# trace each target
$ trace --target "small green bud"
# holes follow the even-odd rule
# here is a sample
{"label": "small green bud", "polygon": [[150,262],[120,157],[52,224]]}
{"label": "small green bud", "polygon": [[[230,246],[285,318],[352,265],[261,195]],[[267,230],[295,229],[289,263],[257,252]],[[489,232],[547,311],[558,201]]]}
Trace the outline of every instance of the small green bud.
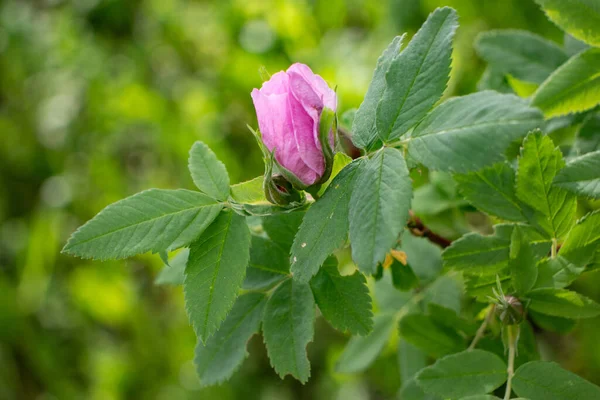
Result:
{"label": "small green bud", "polygon": [[302,203],[304,199],[302,194],[294,188],[292,184],[281,175],[277,174],[265,177],[264,186],[264,192],[267,200],[275,205],[286,206],[295,203]]}

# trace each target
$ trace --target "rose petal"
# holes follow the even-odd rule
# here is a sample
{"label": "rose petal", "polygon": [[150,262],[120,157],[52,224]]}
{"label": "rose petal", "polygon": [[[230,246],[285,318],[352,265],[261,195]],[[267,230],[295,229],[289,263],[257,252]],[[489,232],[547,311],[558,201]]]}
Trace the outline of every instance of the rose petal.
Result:
{"label": "rose petal", "polygon": [[303,161],[319,176],[323,174],[325,166],[324,159],[318,139],[318,119],[318,115],[310,115],[298,100],[293,96],[288,96],[288,101],[294,135],[299,154]]}

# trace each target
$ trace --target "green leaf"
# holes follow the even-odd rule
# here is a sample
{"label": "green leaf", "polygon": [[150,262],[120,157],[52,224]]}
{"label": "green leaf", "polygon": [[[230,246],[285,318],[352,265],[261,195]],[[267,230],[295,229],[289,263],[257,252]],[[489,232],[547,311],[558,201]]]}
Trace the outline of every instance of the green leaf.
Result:
{"label": "green leaf", "polygon": [[441,397],[429,394],[424,393],[420,386],[419,386],[414,378],[403,384],[400,393],[400,400],[445,400],[441,398]]}
{"label": "green leaf", "polygon": [[[470,273],[486,273],[491,274],[508,267],[510,242],[511,236],[515,225],[507,224],[494,225],[495,231],[493,235],[484,236],[477,233],[469,233],[454,241],[442,254],[445,268],[460,270]],[[524,225],[519,225],[523,232],[526,241],[532,245],[536,258],[548,254],[550,248],[550,241],[532,228]]]}
{"label": "green leaf", "polygon": [[557,317],[570,318],[591,318],[600,315],[600,305],[592,300],[578,293],[564,289],[544,288],[535,289],[527,294],[527,298],[530,300],[529,305],[529,309],[539,313]]}
{"label": "green leaf", "polygon": [[185,269],[189,255],[189,249],[183,249],[169,260],[169,265],[164,266],[163,268],[154,280],[154,285],[182,285],[184,281],[184,275]]}
{"label": "green leaf", "polygon": [[478,327],[474,324],[459,316],[454,308],[450,308],[433,302],[426,305],[428,313],[434,322],[438,325],[463,332],[468,336],[474,335]]}
{"label": "green leaf", "polygon": [[535,312],[530,310],[529,315],[535,324],[545,330],[559,333],[564,334],[568,333],[574,329],[576,325],[576,320],[566,318],[551,316]]}
{"label": "green leaf", "polygon": [[304,211],[296,211],[294,212],[262,217],[264,229],[272,241],[278,244],[285,252],[289,254],[290,249],[296,235],[305,215]]}
{"label": "green leaf", "polygon": [[406,253],[408,264],[421,282],[426,283],[433,281],[439,274],[442,268],[442,252],[440,247],[434,244],[425,238],[412,235],[409,230],[405,230],[401,237],[401,245],[400,249]]}
{"label": "green leaf", "polygon": [[399,56],[394,58],[385,76],[386,87],[381,100],[377,105],[376,116],[377,131],[382,141],[387,142],[397,138],[405,133],[427,114],[434,105],[442,96],[447,85],[451,68],[452,41],[458,25],[458,18],[455,10],[445,7],[436,9],[429,17]]}
{"label": "green leaf", "polygon": [[264,176],[259,176],[254,179],[236,184],[231,186],[231,198],[236,202],[242,204],[268,203],[264,193],[263,184],[264,180]]}
{"label": "green leaf", "polygon": [[576,54],[589,48],[590,46],[584,42],[583,42],[567,33],[564,34],[563,45],[566,53],[570,56],[576,55]]}
{"label": "green leaf", "polygon": [[291,269],[296,280],[303,282],[308,282],[312,276],[316,273],[327,257],[346,242],[348,237],[349,221],[348,216],[350,199],[360,168],[363,164],[363,160],[357,160],[346,167],[338,174],[321,199],[312,204],[308,210],[296,235],[291,250]]}
{"label": "green leaf", "polygon": [[568,190],[580,196],[585,196],[595,198],[600,198],[600,151],[596,151],[581,156],[570,161],[556,176],[554,180],[554,185]]}
{"label": "green leaf", "polygon": [[430,317],[422,314],[421,314],[410,314],[401,319],[399,326],[401,336],[406,340],[432,356],[437,357],[460,351],[464,349],[464,340],[458,333],[453,330],[438,324]]}
{"label": "green leaf", "polygon": [[412,296],[412,293],[398,291],[393,285],[390,271],[384,270],[381,279],[374,282],[374,298],[376,306],[376,309],[386,312],[394,313],[406,305]]}
{"label": "green leaf", "polygon": [[563,288],[569,285],[584,271],[585,267],[579,267],[571,263],[565,258],[561,256],[556,256],[558,257],[545,259],[538,264],[538,278],[535,287],[538,288],[544,287]]}
{"label": "green leaf", "polygon": [[209,197],[201,193],[185,190],[172,190],[150,189],[119,201],[108,206],[93,218],[74,232],[62,251],[71,255],[102,260],[125,258],[150,251],[172,250],[187,245],[196,239],[216,217],[222,208],[222,204],[217,203]]}
{"label": "green leaf", "polygon": [[321,186],[318,193],[321,198],[329,186],[335,177],[349,164],[353,161],[351,157],[342,152],[336,152],[334,157],[331,174],[330,178],[324,183]]}
{"label": "green leaf", "polygon": [[551,185],[558,171],[564,166],[564,161],[560,150],[555,147],[551,139],[538,131],[530,134],[525,138],[519,160],[516,187],[517,197],[524,203],[533,209],[525,214],[531,222],[538,226],[552,238],[561,239],[568,233],[574,222],[576,203],[576,197],[564,189]]}
{"label": "green leaf", "polygon": [[367,274],[374,273],[378,264],[384,260],[387,253],[395,244],[407,220],[412,194],[412,186],[407,167],[401,152],[392,148],[383,148],[364,164],[360,166],[361,171],[353,190],[350,201],[349,213],[350,217],[350,239],[352,246],[352,256],[361,271]]}
{"label": "green leaf", "polygon": [[199,141],[195,142],[190,151],[188,167],[193,180],[198,189],[211,197],[221,201],[227,200],[230,192],[229,185],[230,183],[228,174],[225,165],[221,162],[207,145]]}
{"label": "green leaf", "polygon": [[229,379],[247,356],[246,345],[249,340],[259,329],[267,299],[265,295],[257,293],[249,293],[238,297],[231,311],[218,331],[204,344],[198,341],[195,351],[194,363],[202,386],[214,385]]}
{"label": "green leaf", "polygon": [[503,162],[484,169],[461,175],[454,175],[454,178],[458,185],[459,192],[475,207],[487,213],[509,221],[523,221],[524,217],[522,211],[522,206],[515,193],[515,171],[507,162]]}
{"label": "green leaf", "polygon": [[244,218],[230,211],[224,211],[216,219],[190,247],[190,254],[185,273],[184,289],[186,308],[191,323],[197,335],[202,342],[206,343],[208,338],[216,332],[233,305],[243,281],[249,260],[249,251],[251,240],[251,234]]}
{"label": "green leaf", "polygon": [[348,343],[335,366],[338,373],[355,373],[363,371],[375,360],[389,339],[394,327],[394,316],[387,314],[375,315],[373,329],[367,336],[353,336]]}
{"label": "green leaf", "polygon": [[530,107],[527,101],[516,96],[489,91],[485,91],[450,99],[434,109],[413,131],[408,146],[409,155],[417,161],[432,169],[464,173],[476,170],[504,159],[504,153],[512,141],[522,137],[529,131],[541,125],[543,116],[537,109]]}
{"label": "green leaf", "polygon": [[[470,396],[461,398],[460,400],[499,400],[501,399],[497,397],[492,395],[477,395],[473,396]],[[513,400],[517,400],[519,399],[515,399]]]}
{"label": "green leaf", "polygon": [[542,8],[550,20],[559,26],[559,27],[573,36],[593,46],[600,46],[600,4],[595,0],[535,0]]}
{"label": "green leaf", "polygon": [[436,361],[436,363],[418,373],[416,378],[417,382],[426,393],[436,394],[446,398],[456,398],[473,395],[489,393],[502,385],[507,379],[507,368],[505,362],[495,354],[481,350],[469,350],[460,353],[447,356]]}
{"label": "green leaf", "polygon": [[509,261],[509,267],[511,271],[512,284],[518,295],[523,295],[532,289],[536,282],[538,275],[537,260],[529,242],[524,240],[524,235],[520,227],[516,226],[513,230],[511,238]]}
{"label": "green leaf", "polygon": [[367,335],[373,328],[373,317],[371,300],[364,275],[356,271],[351,275],[341,276],[338,270],[336,257],[329,257],[315,276],[310,280],[310,285],[317,304],[324,318],[335,328],[341,331],[347,331],[355,335]]}
{"label": "green leaf", "polygon": [[462,281],[458,276],[444,275],[438,278],[423,291],[423,300],[424,304],[428,305],[431,303],[441,305],[454,311],[459,314],[461,307],[461,299],[463,291]]}
{"label": "green leaf", "polygon": [[315,306],[313,297],[309,285],[289,279],[282,283],[275,291],[269,300],[265,309],[263,327],[264,339],[271,365],[282,378],[289,374],[303,383],[307,381],[310,375],[310,365],[306,351],[307,344],[312,341],[314,330]]}
{"label": "green leaf", "polygon": [[572,263],[580,267],[585,266],[592,262],[600,249],[600,211],[595,211],[581,218],[569,233],[563,245],[560,250],[559,254]]}
{"label": "green leaf", "polygon": [[506,75],[492,66],[488,65],[477,84],[477,91],[493,90],[502,93],[514,93],[514,92],[509,83]]}
{"label": "green leaf", "polygon": [[576,55],[556,70],[538,89],[532,97],[532,105],[541,109],[547,118],[588,110],[600,103],[600,62],[600,49],[592,48]]}
{"label": "green leaf", "polygon": [[575,374],[561,368],[558,364],[552,362],[534,361],[523,365],[516,370],[513,380],[513,389],[517,395],[534,400],[594,400],[600,398],[600,388]]}
{"label": "green leaf", "polygon": [[530,32],[517,30],[494,30],[485,32],[479,35],[475,43],[475,48],[480,56],[497,70],[505,74],[509,74],[522,81],[541,84],[551,73],[568,59],[566,53],[556,44]]}
{"label": "green leaf", "polygon": [[494,295],[493,290],[497,290],[497,282],[500,281],[502,288],[505,293],[513,291],[511,277],[507,268],[504,270],[487,274],[468,274],[462,273],[465,277],[465,291],[467,295],[475,297],[478,301],[482,302],[489,303],[489,297]]}
{"label": "green leaf", "polygon": [[394,39],[381,55],[377,61],[377,65],[374,71],[372,80],[363,101],[355,115],[352,127],[352,140],[355,145],[360,148],[371,148],[377,141],[379,137],[376,124],[376,109],[383,96],[385,89],[385,76],[391,64],[393,59],[399,55],[404,35],[402,36],[396,36]]}
{"label": "green leaf", "polygon": [[575,142],[573,145],[573,150],[575,154],[580,155],[596,151],[600,151],[600,115],[593,115],[584,122],[579,131]]}
{"label": "green leaf", "polygon": [[287,252],[271,240],[260,236],[252,236],[250,251],[250,259],[243,284],[243,289],[248,290],[265,290],[271,288],[276,284],[289,277],[289,260]]}
{"label": "green leaf", "polygon": [[407,382],[415,376],[419,371],[427,366],[427,354],[404,339],[400,339],[398,347],[398,358],[402,383],[404,387]]}
{"label": "green leaf", "polygon": [[410,265],[405,265],[394,259],[390,267],[392,278],[393,285],[399,290],[403,291],[407,291],[419,286],[419,280],[415,273]]}

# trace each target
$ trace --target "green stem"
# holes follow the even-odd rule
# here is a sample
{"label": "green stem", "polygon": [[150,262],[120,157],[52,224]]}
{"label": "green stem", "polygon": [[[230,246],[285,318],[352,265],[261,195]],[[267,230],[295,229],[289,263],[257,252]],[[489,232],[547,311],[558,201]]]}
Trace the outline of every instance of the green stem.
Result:
{"label": "green stem", "polygon": [[504,400],[509,400],[511,395],[512,389],[512,379],[514,375],[514,366],[516,350],[516,346],[517,340],[519,333],[519,325],[510,325],[507,327],[508,331],[508,337],[509,353],[507,373],[508,377]]}
{"label": "green stem", "polygon": [[484,335],[487,328],[487,327],[491,321],[495,310],[495,304],[492,304],[483,322],[476,333],[476,334],[468,349],[469,350],[473,350],[476,346],[479,341],[483,336]]}
{"label": "green stem", "polygon": [[551,252],[551,258],[555,258],[557,254],[558,243],[556,238],[554,238],[552,239]]}

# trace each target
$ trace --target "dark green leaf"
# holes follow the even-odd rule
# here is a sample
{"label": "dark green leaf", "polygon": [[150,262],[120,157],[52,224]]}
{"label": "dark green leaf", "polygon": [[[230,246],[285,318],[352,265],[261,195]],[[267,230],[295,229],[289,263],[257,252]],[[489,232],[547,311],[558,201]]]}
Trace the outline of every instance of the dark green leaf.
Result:
{"label": "dark green leaf", "polygon": [[452,8],[444,7],[435,10],[399,56],[393,59],[385,78],[386,87],[381,100],[377,105],[376,116],[377,131],[382,141],[387,142],[399,137],[405,133],[427,114],[427,113],[442,96],[449,79],[453,38],[458,25],[458,18],[456,13]]}
{"label": "dark green leaf", "polygon": [[544,288],[532,290],[526,295],[529,300],[529,308],[536,312],[552,316],[568,318],[588,318],[600,315],[600,305],[592,300],[578,293],[564,289]]}
{"label": "dark green leaf", "polygon": [[569,161],[565,168],[559,171],[554,180],[554,185],[568,190],[580,196],[585,196],[595,198],[600,198],[600,151],[596,151],[584,155]]}
{"label": "dark green leaf", "polygon": [[406,229],[401,238],[401,245],[400,249],[406,253],[408,264],[421,282],[427,283],[435,279],[438,275],[442,268],[442,252],[440,247],[430,242],[428,239],[414,236]]}
{"label": "dark green leaf", "polygon": [[347,241],[349,222],[348,216],[350,199],[359,170],[363,164],[363,160],[358,160],[350,164],[339,173],[328,188],[323,197],[313,204],[306,213],[294,240],[291,250],[291,261],[294,278],[302,282],[308,282],[331,253]]}
{"label": "dark green leaf", "polygon": [[532,400],[594,400],[600,398],[600,388],[587,381],[575,374],[561,368],[558,364],[550,362],[534,361],[522,366],[516,370],[513,380],[513,390],[520,396],[528,398]]}
{"label": "dark green leaf", "polygon": [[373,320],[371,300],[364,275],[356,271],[352,275],[344,276],[340,275],[335,257],[329,257],[315,276],[310,280],[310,285],[317,304],[325,319],[331,323],[333,327],[341,331],[347,331],[356,335],[367,335],[373,328]]}
{"label": "dark green leaf", "polygon": [[398,346],[398,358],[402,383],[404,387],[407,382],[413,378],[419,371],[427,366],[427,354],[421,350],[405,340],[401,339]]}
{"label": "dark green leaf", "polygon": [[560,250],[559,254],[569,261],[580,267],[584,266],[592,262],[600,249],[600,211],[595,211],[580,219],[570,232]]}
{"label": "dark green leaf", "polygon": [[84,258],[91,258],[103,260],[125,258],[150,251],[172,250],[187,245],[196,239],[217,216],[223,206],[204,194],[186,190],[172,190],[150,189],[109,205],[91,220],[81,227],[72,235],[62,252]]}
{"label": "dark green leaf", "polygon": [[571,263],[565,258],[561,256],[556,256],[558,257],[545,259],[538,264],[538,278],[535,287],[538,288],[544,287],[563,288],[569,285],[584,271],[585,267],[579,267]]}
{"label": "dark green leaf", "polygon": [[463,339],[459,334],[453,330],[437,324],[431,317],[421,314],[410,314],[401,319],[400,324],[400,334],[406,340],[432,356],[437,357],[463,350],[465,345]]}
{"label": "dark green leaf", "polygon": [[407,291],[416,287],[419,285],[419,280],[410,266],[411,265],[404,265],[395,259],[390,267],[392,278],[393,285],[399,290],[403,291]]}
{"label": "dark green leaf", "polygon": [[429,168],[462,173],[473,171],[503,160],[504,154],[510,143],[542,124],[542,115],[537,109],[530,107],[527,101],[513,95],[487,91],[450,99],[434,109],[413,131],[408,146],[409,155]]}
{"label": "dark green leaf", "polygon": [[215,220],[190,247],[190,253],[185,272],[184,290],[187,313],[197,335],[202,342],[206,343],[208,338],[216,332],[233,305],[243,281],[249,260],[249,252],[251,237],[245,218],[230,211],[224,211]]}
{"label": "dark green leaf", "polygon": [[191,148],[189,158],[189,169],[193,180],[198,189],[209,196],[218,200],[223,201],[227,199],[230,191],[229,187],[230,181],[225,165],[221,162],[207,145],[197,140]]}
{"label": "dark green leaf", "polygon": [[304,211],[294,211],[294,212],[272,215],[263,217],[263,227],[271,240],[279,245],[284,251],[289,252],[295,237],[302,222],[305,215]]}
{"label": "dark green leaf", "polygon": [[407,220],[412,196],[412,185],[404,159],[400,151],[392,148],[384,148],[379,151],[366,163],[360,166],[361,171],[353,190],[350,202],[350,239],[352,246],[352,255],[359,268],[365,273],[370,274],[374,273],[378,264],[384,260],[387,253],[395,244]]}
{"label": "dark green leaf", "polygon": [[268,289],[277,283],[289,277],[289,260],[287,252],[271,240],[263,237],[256,236],[252,236],[250,252],[250,259],[243,284],[243,288],[247,290],[263,290]]}
{"label": "dark green leaf", "polygon": [[495,354],[481,350],[469,350],[456,354],[450,355],[438,360],[433,365],[422,370],[416,377],[418,383],[425,392],[435,394],[447,398],[456,398],[473,395],[489,393],[502,385],[507,379],[507,368],[505,362]]}
{"label": "dark green leaf", "polygon": [[281,284],[275,291],[269,300],[265,309],[263,326],[264,338],[271,364],[275,370],[282,378],[289,374],[304,383],[310,377],[310,366],[306,351],[306,345],[313,340],[315,311],[314,299],[308,284],[303,284],[290,279]]}
{"label": "dark green leaf", "polygon": [[195,351],[194,363],[202,385],[206,386],[220,383],[231,377],[247,355],[246,344],[253,335],[258,332],[267,298],[264,294],[249,293],[238,297],[231,311],[218,331],[204,344],[198,341]]}
{"label": "dark green leaf", "polygon": [[551,316],[545,314],[537,313],[533,311],[529,311],[529,315],[535,324],[545,330],[558,333],[565,334],[571,331],[575,328],[577,321],[575,320],[566,318]]}
{"label": "dark green leaf", "polygon": [[530,243],[525,240],[522,230],[519,226],[515,226],[511,238],[509,261],[509,267],[511,271],[512,284],[518,295],[523,295],[532,289],[536,282],[538,275],[537,260]]}

